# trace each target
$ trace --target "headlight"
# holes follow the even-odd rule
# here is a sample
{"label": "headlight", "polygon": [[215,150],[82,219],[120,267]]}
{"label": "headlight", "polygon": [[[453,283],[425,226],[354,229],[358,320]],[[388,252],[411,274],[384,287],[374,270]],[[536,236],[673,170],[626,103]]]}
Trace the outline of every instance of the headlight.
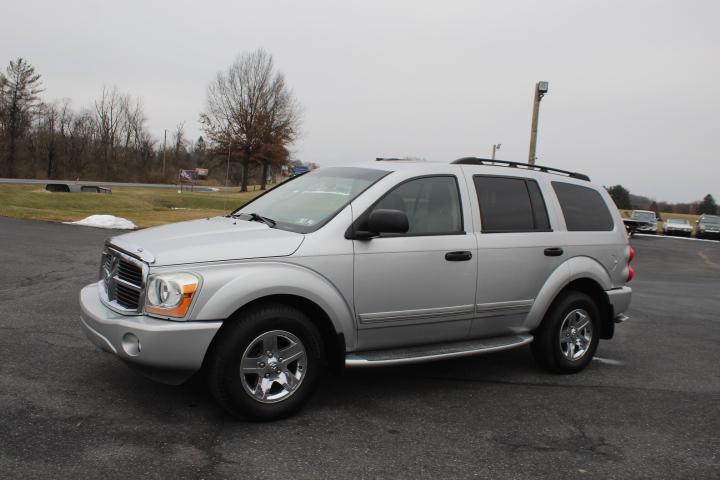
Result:
{"label": "headlight", "polygon": [[148,313],[172,317],[184,317],[187,313],[192,302],[193,297],[199,287],[200,279],[196,275],[188,273],[173,273],[171,274],[162,274],[151,276],[148,282],[146,293],[146,302],[145,311]]}

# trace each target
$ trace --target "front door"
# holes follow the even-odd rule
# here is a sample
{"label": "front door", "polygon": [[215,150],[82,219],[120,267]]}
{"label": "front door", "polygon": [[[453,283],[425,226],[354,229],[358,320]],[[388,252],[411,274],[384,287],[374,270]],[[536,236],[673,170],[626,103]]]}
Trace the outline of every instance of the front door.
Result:
{"label": "front door", "polygon": [[413,344],[434,343],[465,338],[469,331],[474,310],[477,264],[475,259],[476,241],[469,218],[470,211],[463,212],[462,204],[469,205],[467,198],[463,200],[458,180],[455,175],[437,175],[414,178],[403,182],[393,188],[359,219],[366,218],[373,209],[392,209],[404,211],[408,217],[409,229],[407,234],[377,237],[369,240],[355,240],[354,296],[359,330],[358,345],[361,349],[377,349]]}

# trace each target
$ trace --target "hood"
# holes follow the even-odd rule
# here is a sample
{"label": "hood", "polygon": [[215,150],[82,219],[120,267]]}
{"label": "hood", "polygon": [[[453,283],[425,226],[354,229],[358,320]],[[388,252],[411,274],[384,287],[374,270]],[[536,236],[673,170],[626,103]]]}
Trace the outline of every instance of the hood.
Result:
{"label": "hood", "polygon": [[111,238],[110,243],[129,253],[139,256],[154,266],[174,265],[178,264],[286,256],[295,252],[305,238],[302,234],[271,228],[263,223],[225,217],[214,217],[206,219],[183,222],[145,229]]}

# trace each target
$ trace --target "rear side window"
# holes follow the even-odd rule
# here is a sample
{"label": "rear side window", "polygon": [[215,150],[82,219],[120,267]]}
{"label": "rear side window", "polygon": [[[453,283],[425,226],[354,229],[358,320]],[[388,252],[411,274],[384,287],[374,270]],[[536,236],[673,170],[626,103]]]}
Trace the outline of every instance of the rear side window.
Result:
{"label": "rear side window", "polygon": [[578,185],[561,182],[551,182],[558,198],[564,216],[568,231],[611,231],[614,227],[613,219],[603,198],[596,190]]}
{"label": "rear side window", "polygon": [[538,185],[534,180],[514,177],[490,176],[477,175],[473,177],[480,206],[483,233],[550,231],[550,226],[544,201]]}

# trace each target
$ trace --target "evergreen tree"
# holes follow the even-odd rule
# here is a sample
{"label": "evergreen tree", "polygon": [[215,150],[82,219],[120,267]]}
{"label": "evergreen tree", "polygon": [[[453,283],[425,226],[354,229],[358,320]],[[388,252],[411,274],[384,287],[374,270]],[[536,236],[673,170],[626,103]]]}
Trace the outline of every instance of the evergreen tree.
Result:
{"label": "evergreen tree", "polygon": [[16,160],[19,140],[27,133],[31,126],[33,116],[40,104],[39,94],[43,91],[39,74],[35,73],[35,69],[21,57],[14,61],[10,61],[5,74],[0,71],[0,126],[4,137],[7,142],[7,154],[5,159],[4,172],[6,176],[13,178],[16,174]]}
{"label": "evergreen tree", "polygon": [[718,212],[718,208],[716,202],[711,194],[707,194],[703,199],[703,200],[699,205],[697,211],[698,214],[705,214],[716,215]]}
{"label": "evergreen tree", "polygon": [[625,188],[621,185],[615,185],[607,189],[609,193],[616,205],[618,209],[632,209],[631,201],[630,196],[630,192]]}

